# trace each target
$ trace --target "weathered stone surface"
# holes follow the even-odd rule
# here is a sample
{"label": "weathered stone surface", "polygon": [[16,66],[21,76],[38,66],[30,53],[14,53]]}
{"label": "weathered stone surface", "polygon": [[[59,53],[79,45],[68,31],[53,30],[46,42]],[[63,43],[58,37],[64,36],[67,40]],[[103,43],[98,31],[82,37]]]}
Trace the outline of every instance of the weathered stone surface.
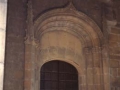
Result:
{"label": "weathered stone surface", "polygon": [[92,85],[88,85],[88,90],[93,90],[94,88],[94,86]]}
{"label": "weathered stone surface", "polygon": [[[109,33],[109,39],[105,33],[104,35],[105,39],[102,39],[103,42],[106,41],[107,47],[110,47],[108,51],[110,54],[110,58],[108,54],[104,53],[105,57],[101,58],[102,55],[97,55],[82,53],[83,47],[87,47],[82,43],[81,45],[82,40],[86,40],[86,44],[90,46],[87,48],[91,48],[92,46],[91,42],[94,42],[94,45],[98,45],[100,43],[100,47],[104,44],[100,42],[97,41],[101,38],[96,38],[96,37],[93,33],[87,32],[89,34],[85,34],[84,29],[83,27],[81,31],[81,32],[76,34],[79,34],[78,37],[83,38],[79,40],[75,39],[71,34],[69,37],[67,33],[62,34],[59,32],[50,35],[45,33],[46,36],[43,35],[39,40],[41,41],[38,50],[43,50],[37,55],[39,56],[34,58],[38,58],[38,59],[34,61],[39,65],[41,65],[47,61],[54,59],[65,59],[71,62],[68,63],[74,64],[79,67],[80,74],[83,74],[82,70],[86,68],[93,69],[93,71],[87,71],[87,79],[82,77],[83,83],[81,83],[80,89],[83,90],[87,90],[85,89],[91,90],[95,89],[97,90],[101,90],[102,85],[92,85],[94,80],[96,83],[100,83],[99,78],[103,76],[98,76],[98,75],[103,74],[104,74],[104,84],[105,90],[110,90],[110,88],[109,84],[116,80],[116,75],[120,76],[119,73],[120,64],[119,66],[120,52],[119,45],[120,39],[119,37],[120,31],[118,27],[108,26],[109,28],[112,27],[110,31],[106,25],[102,25],[106,19],[112,20],[117,19],[119,25],[120,18],[119,17],[119,8],[116,8],[116,6],[119,6],[117,2],[119,1],[117,0],[114,1],[115,5],[113,10],[111,4],[107,5],[106,1],[104,1],[106,4],[101,3],[96,0],[73,0],[73,4],[74,4],[77,10],[81,11],[87,15],[95,21],[101,28],[106,28],[100,31],[107,32],[108,35]],[[6,55],[5,75],[5,79],[4,86],[5,86],[4,90],[23,90],[24,66],[24,40],[26,24],[26,9],[27,5],[26,0],[9,0],[8,4],[8,15],[7,34]],[[43,1],[37,0],[32,0],[33,8],[34,20],[36,20],[41,14],[54,8],[63,7],[68,3],[68,0],[41,0]],[[31,61],[28,61],[33,57],[29,55],[31,51],[29,49],[29,45],[27,50],[30,52],[26,52],[26,59],[29,60],[25,62],[26,68],[31,69]],[[65,23],[58,23],[61,25],[65,25],[70,24],[69,27],[73,32],[75,30],[77,26],[74,29],[74,24],[68,23],[63,22]],[[30,83],[26,81],[26,89],[30,90],[31,84],[29,84]],[[104,73],[102,73],[99,68],[102,68],[102,63],[104,63]],[[29,76],[31,72],[25,71],[27,73],[25,77],[31,78],[31,76]],[[85,84],[85,81],[88,81],[88,87],[85,86],[87,85],[83,85],[81,84]],[[90,32],[91,29],[88,24],[86,26]],[[52,23],[54,24],[49,24],[57,27],[56,23]],[[60,29],[55,29],[58,30],[63,30],[63,28],[58,28]],[[66,29],[63,31],[69,31],[70,29]],[[111,66],[111,72],[110,74],[109,70]],[[87,21],[87,23],[88,23],[87,19],[82,19]],[[94,76],[93,74],[97,75],[97,76],[93,77]],[[89,38],[88,35],[92,35]],[[42,63],[38,63],[39,60]],[[112,77],[109,77],[111,73]],[[64,21],[67,18],[65,17]],[[43,28],[47,28],[49,27],[45,27]],[[97,33],[96,28],[95,30]],[[53,33],[52,31],[49,32]],[[108,44],[107,39],[109,42]],[[95,28],[94,26],[92,27]],[[52,27],[51,30],[53,29]],[[85,68],[80,68],[83,67]]]}
{"label": "weathered stone surface", "polygon": [[120,68],[118,68],[118,76],[120,76]]}
{"label": "weathered stone surface", "polygon": [[88,68],[87,71],[87,83],[91,85],[93,85],[94,80],[93,82],[94,79],[93,70],[92,68]]}
{"label": "weathered stone surface", "polygon": [[110,55],[110,59],[115,59],[119,60],[120,56],[120,55],[115,55],[117,54],[113,55]]}
{"label": "weathered stone surface", "polygon": [[[110,41],[109,43],[109,47],[112,48],[113,48],[114,51],[114,47],[119,47],[118,46],[118,42],[114,41]],[[118,40],[119,40],[119,39],[118,38]],[[117,49],[118,49],[119,48],[117,48]]]}
{"label": "weathered stone surface", "polygon": [[114,59],[110,60],[110,67],[117,68],[119,67],[119,61],[117,60],[112,60]]}
{"label": "weathered stone surface", "polygon": [[118,69],[116,68],[111,68],[110,71],[112,77],[117,77],[118,75]]}
{"label": "weathered stone surface", "polygon": [[[91,59],[89,58],[87,63],[87,67],[90,68],[94,67],[93,66],[93,59]],[[88,55],[88,57],[89,57],[89,56]]]}
{"label": "weathered stone surface", "polygon": [[23,90],[24,71],[24,37],[25,33],[26,19],[25,21],[26,17],[26,2],[21,1],[17,0],[18,1],[14,0],[9,0],[8,7],[8,11],[7,26],[7,30],[6,47],[5,64],[5,68],[4,85],[4,90]]}
{"label": "weathered stone surface", "polygon": [[118,40],[118,35],[112,34],[110,34],[109,37],[109,41],[112,41],[117,42]]}
{"label": "weathered stone surface", "polygon": [[[94,75],[94,84],[100,85],[101,84],[100,81],[101,83],[100,79],[101,81],[100,75]],[[97,88],[98,88],[98,87],[97,86]]]}
{"label": "weathered stone surface", "polygon": [[103,90],[103,87],[102,86],[98,84],[99,85],[95,85],[94,89],[99,90]]}
{"label": "weathered stone surface", "polygon": [[111,54],[113,54],[120,55],[120,48],[118,47],[110,47],[109,50]]}
{"label": "weathered stone surface", "polygon": [[118,34],[120,34],[120,28],[118,27],[114,27],[112,28],[111,29],[111,33]]}

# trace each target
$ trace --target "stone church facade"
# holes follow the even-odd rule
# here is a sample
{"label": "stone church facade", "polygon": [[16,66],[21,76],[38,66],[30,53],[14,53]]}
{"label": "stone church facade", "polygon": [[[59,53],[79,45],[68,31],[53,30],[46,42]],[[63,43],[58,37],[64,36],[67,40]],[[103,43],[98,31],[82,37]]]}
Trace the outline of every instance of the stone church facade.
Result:
{"label": "stone church facade", "polygon": [[68,0],[8,0],[7,28],[6,35],[5,65],[4,76],[3,90],[41,90],[41,69],[45,64],[56,60],[68,63],[73,66],[77,70],[78,76],[78,90],[120,90],[120,30],[120,1],[118,0],[87,0],[72,0],[74,1]]}

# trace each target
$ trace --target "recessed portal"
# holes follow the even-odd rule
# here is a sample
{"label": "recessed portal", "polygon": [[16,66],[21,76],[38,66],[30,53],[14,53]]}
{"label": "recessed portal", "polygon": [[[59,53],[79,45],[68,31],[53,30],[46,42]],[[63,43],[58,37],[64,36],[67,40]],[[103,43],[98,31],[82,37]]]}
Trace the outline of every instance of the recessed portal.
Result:
{"label": "recessed portal", "polygon": [[57,61],[58,60],[54,61],[51,61],[44,64],[41,69],[40,76],[40,90],[78,90],[78,73],[76,69],[76,68],[71,65],[67,63],[62,61]]}

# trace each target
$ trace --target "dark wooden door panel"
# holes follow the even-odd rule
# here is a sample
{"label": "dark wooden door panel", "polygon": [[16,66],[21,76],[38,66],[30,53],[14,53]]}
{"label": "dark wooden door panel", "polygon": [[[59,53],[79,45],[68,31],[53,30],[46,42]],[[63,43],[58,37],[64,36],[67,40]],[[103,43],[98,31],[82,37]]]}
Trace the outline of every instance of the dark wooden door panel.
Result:
{"label": "dark wooden door panel", "polygon": [[40,74],[41,74],[40,81],[41,79],[40,84],[40,90],[78,90],[78,74],[76,69],[71,65],[67,63],[60,61],[53,61],[49,62],[45,64],[42,66]]}

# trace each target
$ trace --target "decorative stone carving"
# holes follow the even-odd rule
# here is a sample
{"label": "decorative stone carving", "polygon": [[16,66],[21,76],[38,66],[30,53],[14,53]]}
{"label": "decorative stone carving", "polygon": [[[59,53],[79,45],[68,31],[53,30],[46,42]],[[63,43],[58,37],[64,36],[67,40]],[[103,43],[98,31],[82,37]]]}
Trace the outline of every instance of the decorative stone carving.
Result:
{"label": "decorative stone carving", "polygon": [[25,44],[30,44],[35,46],[38,47],[38,39],[37,41],[34,37],[34,31],[33,18],[33,12],[32,8],[33,10],[32,5],[32,1],[30,0],[28,0],[28,4],[26,5],[28,5],[27,14],[27,19],[26,23],[27,23],[26,35],[25,40]]}
{"label": "decorative stone carving", "polygon": [[[85,46],[85,41],[86,43],[86,44],[90,44],[91,42],[91,40],[93,40],[92,43],[96,44],[101,44],[97,42],[102,42],[103,35],[102,34],[99,27],[95,24],[93,20],[92,20],[87,16],[81,12],[77,11],[74,6],[70,3],[66,8],[56,9],[48,12],[42,15],[36,20],[34,21],[35,33],[35,38],[40,38],[40,36],[44,33],[48,32],[52,30],[56,30],[56,28],[60,30],[60,29],[75,35],[76,37],[80,37],[80,39],[82,38],[81,42],[82,40],[86,40],[84,41],[83,41]],[[89,45],[89,46],[93,46],[91,45],[93,44]],[[93,38],[90,40],[88,39]],[[86,45],[87,48],[88,45]],[[89,28],[89,32],[88,30]],[[58,27],[60,28],[57,28]],[[90,34],[87,34],[88,33]]]}
{"label": "decorative stone carving", "polygon": [[[103,43],[103,37],[102,33],[100,29],[94,22],[94,21],[87,16],[81,12],[77,11],[71,2],[67,7],[53,10],[47,12],[42,15],[36,20],[33,23],[32,9],[30,1],[29,3],[30,7],[28,9],[28,20],[27,37],[26,44],[30,44],[39,46],[39,48],[35,49],[32,47],[28,48],[28,50],[26,46],[26,58],[28,54],[35,56],[28,60],[28,61],[32,62],[32,65],[31,70],[33,70],[37,68],[39,69],[37,72],[31,71],[32,75],[31,79],[31,83],[33,83],[32,88],[28,89],[31,90],[36,87],[35,90],[39,90],[39,84],[40,83],[39,76],[41,75],[35,75],[34,77],[34,73],[39,74],[40,70],[41,66],[45,63],[52,60],[59,60],[67,62],[75,66],[78,71],[80,77],[81,75],[85,79],[81,81],[79,77],[79,81],[80,83],[79,86],[79,90],[83,84],[84,85],[86,90],[91,87],[95,87],[95,85],[97,85],[96,87],[101,89],[103,84],[103,78],[101,75],[104,73],[100,70],[102,69],[101,60],[102,60],[101,55],[101,47]],[[96,80],[93,79],[94,75],[96,79]],[[88,65],[90,61],[91,65]],[[37,40],[37,44],[36,44],[36,40]],[[37,89],[36,86],[36,85],[38,86]],[[65,42],[62,44],[60,43]],[[38,78],[38,80],[35,79]]]}

